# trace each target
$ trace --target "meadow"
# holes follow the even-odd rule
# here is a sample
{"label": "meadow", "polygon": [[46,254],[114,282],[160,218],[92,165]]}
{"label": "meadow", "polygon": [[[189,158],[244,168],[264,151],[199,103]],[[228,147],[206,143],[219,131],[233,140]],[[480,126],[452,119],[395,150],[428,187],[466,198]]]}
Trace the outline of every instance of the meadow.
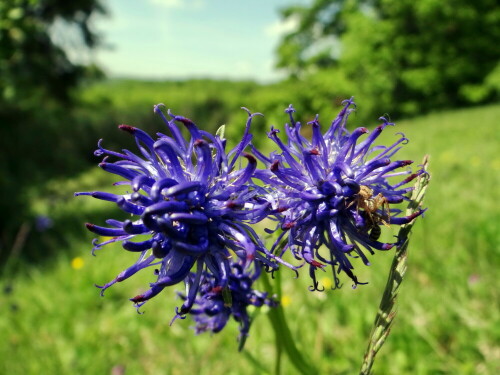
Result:
{"label": "meadow", "polygon": [[[189,317],[169,325],[179,301],[175,296],[175,288],[165,291],[143,307],[144,314],[139,316],[128,299],[144,289],[154,277],[147,271],[108,290],[102,299],[93,284],[104,284],[135,261],[135,255],[124,251],[118,245],[105,248],[94,257],[90,253],[92,235],[85,232],[84,222],[102,223],[104,218],[117,216],[117,209],[104,202],[72,197],[74,191],[109,190],[112,179],[96,167],[66,177],[56,177],[33,189],[29,196],[34,212],[46,212],[48,206],[57,226],[37,235],[45,247],[54,246],[53,255],[42,261],[28,262],[12,253],[0,281],[0,337],[0,374],[228,374],[271,374],[274,367],[274,336],[265,310],[256,316],[243,352],[237,350],[237,325],[233,320],[220,334],[195,336]],[[410,245],[409,266],[399,298],[398,315],[388,340],[378,356],[374,368],[374,374],[495,374],[500,372],[500,291],[497,272],[500,267],[499,194],[500,177],[499,132],[500,104],[431,114],[409,120],[392,119],[398,125],[385,131],[382,142],[391,142],[397,132],[404,132],[411,141],[398,154],[398,159],[412,159],[417,163],[429,153],[432,178],[425,200],[428,211],[415,226]],[[282,270],[285,312],[298,348],[324,374],[354,374],[358,372],[392,259],[390,250],[370,256],[371,267],[356,264],[359,278],[370,283],[353,290],[347,280],[340,291],[308,292],[309,279],[305,273],[297,281],[291,271]],[[263,120],[266,127],[283,124],[273,117]],[[146,107],[163,100],[155,98],[141,99]],[[283,373],[293,373],[293,369],[284,357]],[[350,120],[352,126],[364,125],[354,114]],[[179,108],[178,113],[191,117],[190,108]],[[326,122],[335,110],[320,117]],[[86,91],[96,101],[99,93]],[[56,231],[61,238],[55,239],[50,231]],[[157,119],[157,130],[161,131],[162,123]],[[122,119],[132,124],[135,119]],[[95,140],[103,135],[95,132]]]}

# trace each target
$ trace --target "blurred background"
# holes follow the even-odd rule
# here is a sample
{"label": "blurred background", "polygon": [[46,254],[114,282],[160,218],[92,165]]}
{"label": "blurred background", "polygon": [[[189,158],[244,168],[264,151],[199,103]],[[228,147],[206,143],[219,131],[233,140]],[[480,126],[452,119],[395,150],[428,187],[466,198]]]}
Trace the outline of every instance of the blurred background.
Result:
{"label": "blurred background", "polygon": [[[92,236],[84,230],[83,222],[103,223],[106,218],[120,215],[112,205],[83,198],[73,198],[73,191],[110,190],[113,179],[95,166],[100,160],[92,154],[100,137],[109,149],[135,148],[131,139],[117,129],[118,124],[136,125],[153,134],[164,129],[152,110],[154,104],[165,103],[173,112],[191,118],[199,127],[212,132],[224,123],[229,144],[241,134],[246,116],[240,106],[266,115],[254,123],[254,134],[264,134],[272,124],[281,128],[286,121],[283,110],[292,102],[304,123],[319,113],[324,127],[334,118],[343,100],[354,96],[359,109],[350,117],[350,127],[375,127],[381,115],[389,116],[398,126],[387,130],[383,141],[391,142],[400,130],[412,141],[399,152],[399,158],[419,161],[428,152],[433,176],[426,201],[429,211],[414,230],[408,275],[400,299],[399,317],[374,369],[377,374],[495,374],[500,372],[500,286],[496,277],[500,264],[499,156],[500,88],[500,4],[495,0],[359,0],[291,0],[227,2],[220,0],[1,0],[0,5],[0,186],[2,214],[0,218],[0,336],[0,374],[78,373],[95,374],[272,373],[274,340],[265,313],[257,317],[243,354],[237,354],[237,324],[233,321],[221,334],[195,337],[188,320],[169,325],[176,302],[173,290],[148,303],[145,316],[139,316],[127,300],[148,285],[153,275],[145,275],[110,290],[102,300],[93,284],[104,284],[136,259],[116,246],[105,249],[95,258],[90,255]],[[360,273],[370,284],[352,291],[348,284],[339,292],[309,293],[307,277],[285,283],[286,308],[298,345],[324,373],[351,374],[358,371],[391,260],[391,254],[376,254],[369,269],[359,264]],[[255,136],[256,145],[270,149],[265,136]]]}

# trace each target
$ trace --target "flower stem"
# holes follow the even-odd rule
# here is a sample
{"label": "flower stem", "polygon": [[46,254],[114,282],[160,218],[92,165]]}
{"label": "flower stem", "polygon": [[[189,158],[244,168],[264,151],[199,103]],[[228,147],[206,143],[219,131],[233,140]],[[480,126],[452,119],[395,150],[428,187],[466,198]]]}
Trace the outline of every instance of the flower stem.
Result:
{"label": "flower stem", "polygon": [[[276,374],[279,375],[281,368],[281,354],[283,350],[286,353],[291,363],[300,374],[307,375],[317,374],[317,372],[311,364],[306,361],[296,346],[290,330],[286,321],[283,306],[279,305],[276,307],[271,309],[267,315],[268,315],[275,334],[276,344]],[[276,281],[275,279],[276,290],[278,298],[281,298],[281,280],[280,273],[276,271]],[[263,274],[261,278],[267,291],[272,295],[273,289],[267,275]]]}
{"label": "flower stem", "polygon": [[[398,244],[385,288],[374,323],[360,372],[360,375],[370,375],[372,372],[372,367],[374,363],[375,357],[389,335],[391,326],[396,315],[397,309],[396,303],[399,290],[407,268],[407,262],[409,238],[415,219],[412,222],[402,225],[398,234]],[[428,161],[428,156],[426,155],[423,161],[423,168],[424,172],[417,180],[407,208],[406,214],[410,215],[419,210],[422,202],[431,176],[427,173]]]}
{"label": "flower stem", "polygon": [[280,338],[279,340],[279,335],[275,334],[276,355],[275,366],[275,370],[274,374],[276,375],[280,375],[281,373],[281,362],[283,349],[281,343]]}

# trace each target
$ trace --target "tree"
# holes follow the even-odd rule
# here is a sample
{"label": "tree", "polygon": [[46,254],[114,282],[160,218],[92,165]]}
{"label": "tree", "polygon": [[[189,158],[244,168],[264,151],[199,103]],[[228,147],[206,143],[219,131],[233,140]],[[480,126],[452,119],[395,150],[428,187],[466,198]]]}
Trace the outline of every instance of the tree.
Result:
{"label": "tree", "polygon": [[472,2],[465,0],[315,0],[310,7],[291,7],[283,10],[283,17],[298,20],[298,29],[284,37],[278,49],[278,66],[287,70],[292,76],[310,78],[318,74],[323,77],[332,74],[339,79],[339,86],[330,88],[337,94],[339,90],[348,95],[353,94],[370,97],[369,109],[373,116],[390,108],[391,114],[411,115],[431,110],[492,101],[499,93],[497,78],[500,67],[500,6],[496,0],[479,0]]}
{"label": "tree", "polygon": [[0,3],[0,102],[3,98],[3,103],[18,106],[28,101],[34,103],[41,99],[53,98],[59,101],[67,102],[70,98],[70,92],[85,76],[86,72],[89,67],[70,61],[64,47],[55,43],[53,27],[54,23],[59,22],[63,23],[69,28],[76,30],[79,35],[79,48],[93,48],[98,44],[99,38],[90,25],[90,19],[93,13],[105,13],[100,0],[5,0]]}
{"label": "tree", "polygon": [[[97,34],[92,30],[90,20],[92,14],[105,12],[99,0],[0,0],[0,126],[2,130],[0,164],[1,183],[0,194],[4,199],[2,204],[3,214],[0,220],[0,263],[7,257],[25,229],[34,222],[34,214],[30,208],[29,189],[40,186],[52,177],[78,170],[76,166],[82,164],[75,149],[83,143],[81,127],[68,109],[68,104],[74,104],[72,92],[95,68],[71,61],[64,46],[56,42],[56,33],[53,27],[58,22],[64,24],[64,30],[76,31],[77,48],[85,49],[97,46],[99,41]],[[33,253],[44,254],[40,243],[33,239]]]}

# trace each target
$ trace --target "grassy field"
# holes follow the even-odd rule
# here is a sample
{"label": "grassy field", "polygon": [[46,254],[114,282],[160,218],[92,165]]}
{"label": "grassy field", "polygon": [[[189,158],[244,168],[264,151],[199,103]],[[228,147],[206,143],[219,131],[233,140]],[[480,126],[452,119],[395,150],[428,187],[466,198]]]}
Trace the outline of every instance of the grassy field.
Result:
{"label": "grassy field", "polygon": [[[399,158],[420,161],[424,154],[430,154],[432,179],[425,202],[429,209],[423,220],[416,224],[410,247],[409,269],[399,298],[399,313],[391,333],[374,366],[375,374],[500,374],[500,290],[498,280],[500,261],[499,213],[500,157],[498,153],[500,105],[486,107],[434,114],[398,123],[396,128],[387,129],[383,138],[388,142],[395,138],[394,132],[404,132],[411,141],[400,151]],[[16,263],[15,272],[8,270],[2,275],[0,301],[3,310],[0,316],[0,374],[254,374],[271,373],[274,365],[274,337],[264,310],[255,320],[243,353],[237,353],[237,326],[233,321],[219,334],[194,336],[189,318],[168,326],[177,304],[173,287],[144,306],[145,314],[139,316],[128,300],[152,281],[152,276],[147,272],[109,290],[103,299],[93,285],[106,283],[135,260],[135,256],[115,246],[106,248],[93,258],[90,253],[90,234],[83,240],[70,228],[64,245],[54,241],[57,255],[39,264]],[[285,311],[298,347],[324,374],[356,374],[359,369],[367,340],[392,259],[392,253],[378,253],[371,258],[372,267],[356,264],[360,279],[371,283],[353,290],[347,285],[339,291],[312,293],[307,290],[309,280],[305,274],[297,281],[289,271],[283,271],[284,291],[288,301]],[[98,223],[104,216],[115,217],[117,212],[109,205],[89,199],[74,199],[71,192],[91,189],[108,184],[104,172],[94,169],[69,180],[55,180],[32,192],[33,209],[43,212],[49,205],[56,222],[90,221]],[[65,234],[65,227],[50,228],[40,240],[51,241],[50,230]],[[283,374],[294,373],[285,357],[283,365]],[[38,190],[52,194],[37,194]]]}

